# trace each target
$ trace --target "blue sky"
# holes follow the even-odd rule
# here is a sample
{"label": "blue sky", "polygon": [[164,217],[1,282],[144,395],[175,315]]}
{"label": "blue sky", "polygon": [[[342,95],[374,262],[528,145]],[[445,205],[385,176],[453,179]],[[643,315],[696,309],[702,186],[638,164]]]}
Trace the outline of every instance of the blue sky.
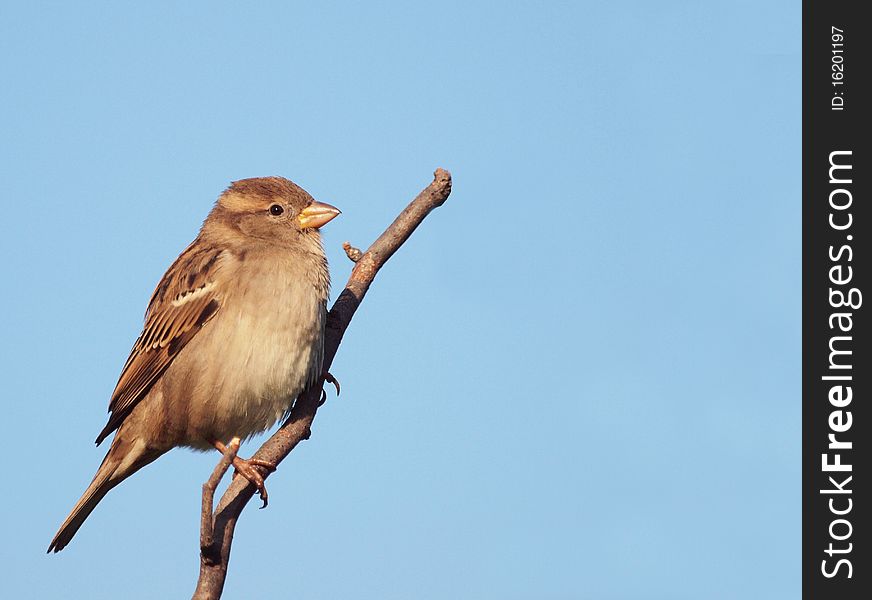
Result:
{"label": "blue sky", "polygon": [[626,2],[566,3],[343,3],[305,6],[294,3],[148,3],[22,3],[0,7],[0,162],[3,179],[3,397],[7,465],[0,503],[3,596],[37,598],[183,597],[193,590],[197,566],[199,490],[218,456],[174,450],[109,494],[63,554],[44,554],[52,535],[90,479],[105,452],[92,445],[154,284],[197,231],[216,196],[232,179],[283,174],[344,213],[323,230],[337,292],[351,270],[340,243],[366,246],[442,166],[454,174],[454,192],[383,270],[355,318],[333,367],[344,389],[320,411],[313,432],[269,480],[270,508],[246,511],[238,528],[225,598],[269,597],[288,585],[296,598],[796,599],[800,592],[800,6],[793,2]]}

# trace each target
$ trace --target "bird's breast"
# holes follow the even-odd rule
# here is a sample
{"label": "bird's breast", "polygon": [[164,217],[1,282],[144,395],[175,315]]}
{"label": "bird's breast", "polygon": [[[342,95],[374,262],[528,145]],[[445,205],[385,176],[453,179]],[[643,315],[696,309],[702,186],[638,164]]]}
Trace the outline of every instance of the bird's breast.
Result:
{"label": "bird's breast", "polygon": [[285,415],[303,388],[321,374],[327,291],[306,275],[287,268],[260,268],[241,272],[233,293],[227,296],[217,316],[205,327],[211,331],[202,331],[203,347],[195,349],[200,357],[213,357],[203,366],[196,396],[200,399],[191,411],[201,413],[196,422],[209,424],[197,437],[213,436],[225,441],[234,436],[247,437],[265,430]]}

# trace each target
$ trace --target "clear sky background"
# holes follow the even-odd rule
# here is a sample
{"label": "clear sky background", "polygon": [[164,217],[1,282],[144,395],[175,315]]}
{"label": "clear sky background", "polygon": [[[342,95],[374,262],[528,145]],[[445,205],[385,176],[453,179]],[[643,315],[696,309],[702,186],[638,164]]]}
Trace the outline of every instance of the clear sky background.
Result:
{"label": "clear sky background", "polygon": [[0,169],[3,189],[2,408],[6,456],[0,505],[0,590],[5,598],[183,598],[192,592],[197,574],[200,486],[219,457],[176,449],[111,492],[63,554],[45,555],[51,537],[94,473],[106,450],[92,445],[154,284],[195,233],[219,193],[232,179],[283,174],[344,213],[324,230],[337,294],[351,269],[340,243],[367,246],[442,166],[454,174],[454,193],[384,268],[349,330],[333,367],[344,391],[320,410],[311,440],[301,445],[269,480],[270,508],[248,507],[238,527],[225,597],[324,599],[793,599],[800,594],[800,5],[794,1],[731,2],[351,3],[22,3],[0,5]]}

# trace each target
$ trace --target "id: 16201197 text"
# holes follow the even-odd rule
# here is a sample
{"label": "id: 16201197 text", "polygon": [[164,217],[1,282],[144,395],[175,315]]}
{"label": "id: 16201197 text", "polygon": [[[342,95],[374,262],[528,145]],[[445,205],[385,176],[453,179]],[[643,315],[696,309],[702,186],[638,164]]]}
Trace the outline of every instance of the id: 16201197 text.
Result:
{"label": "id: 16201197 text", "polygon": [[844,31],[834,26],[831,26],[831,82],[834,89],[831,101],[831,109],[840,111],[844,109],[845,100],[844,91]]}

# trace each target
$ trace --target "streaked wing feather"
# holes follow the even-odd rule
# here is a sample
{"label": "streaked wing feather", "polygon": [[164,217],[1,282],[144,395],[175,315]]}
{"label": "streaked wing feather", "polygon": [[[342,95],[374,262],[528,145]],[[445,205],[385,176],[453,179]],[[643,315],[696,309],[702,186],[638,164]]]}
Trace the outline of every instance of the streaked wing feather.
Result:
{"label": "streaked wing feather", "polygon": [[136,405],[148,392],[182,349],[220,309],[221,299],[213,274],[222,264],[221,258],[227,252],[212,248],[200,248],[195,242],[182,253],[155,289],[147,309],[143,331],[137,340],[123,369],[109,405],[110,417],[107,424],[97,437],[97,445],[120,426]]}

